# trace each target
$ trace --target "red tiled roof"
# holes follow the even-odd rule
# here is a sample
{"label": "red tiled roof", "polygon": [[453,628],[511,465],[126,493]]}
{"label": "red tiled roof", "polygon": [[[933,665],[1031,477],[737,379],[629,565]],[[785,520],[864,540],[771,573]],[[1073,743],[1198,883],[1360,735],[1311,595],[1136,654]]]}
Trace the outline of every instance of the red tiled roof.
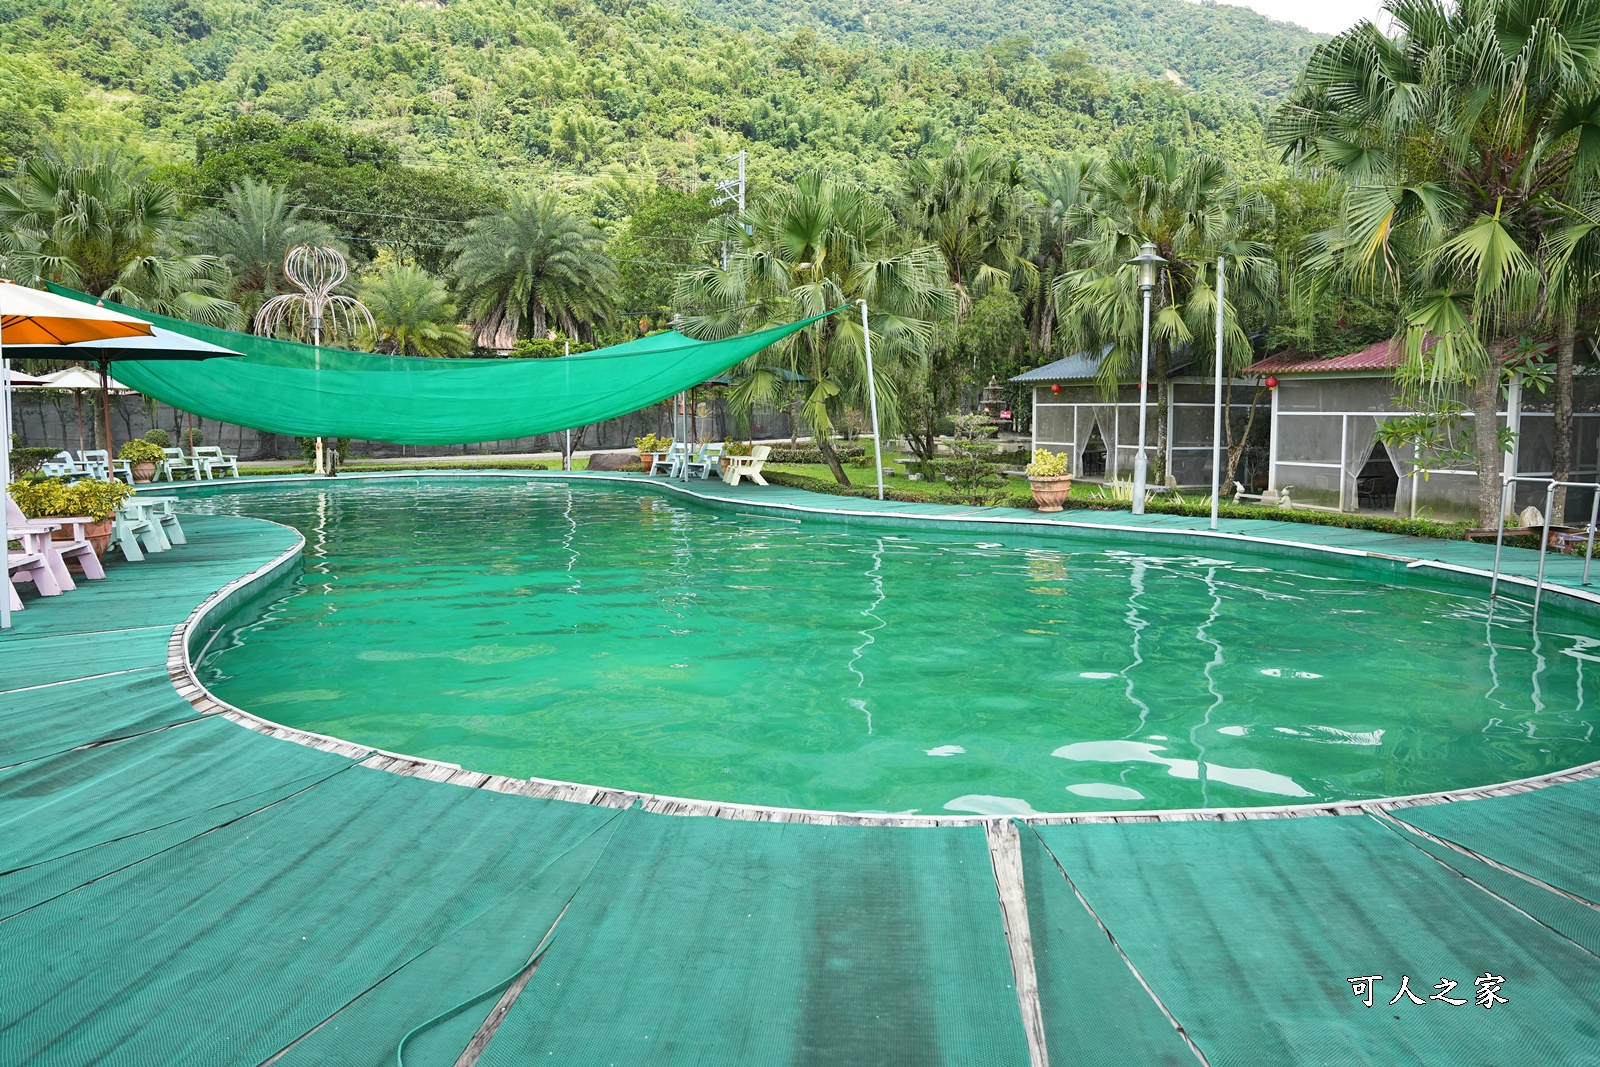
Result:
{"label": "red tiled roof", "polygon": [[1362,371],[1392,371],[1400,365],[1404,351],[1403,339],[1379,341],[1360,351],[1338,356],[1326,357],[1309,356],[1292,351],[1280,352],[1259,361],[1248,368],[1244,373],[1251,376]]}

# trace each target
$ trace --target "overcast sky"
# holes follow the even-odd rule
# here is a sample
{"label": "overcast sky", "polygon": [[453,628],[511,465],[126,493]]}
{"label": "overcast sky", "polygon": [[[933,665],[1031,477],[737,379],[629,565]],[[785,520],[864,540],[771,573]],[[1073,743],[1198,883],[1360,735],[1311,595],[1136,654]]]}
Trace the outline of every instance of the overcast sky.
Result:
{"label": "overcast sky", "polygon": [[1296,23],[1318,32],[1333,34],[1347,29],[1364,18],[1375,18],[1380,6],[1379,0],[1220,0],[1250,8],[1275,20]]}

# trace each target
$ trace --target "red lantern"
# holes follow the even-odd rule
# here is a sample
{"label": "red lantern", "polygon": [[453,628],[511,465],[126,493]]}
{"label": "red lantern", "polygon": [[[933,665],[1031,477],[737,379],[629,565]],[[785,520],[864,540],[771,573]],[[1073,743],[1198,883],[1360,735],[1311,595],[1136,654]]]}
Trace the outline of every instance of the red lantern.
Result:
{"label": "red lantern", "polygon": [[1060,394],[1062,390],[1062,386],[1058,383],[1050,385],[1052,386],[1050,387],[1052,394]]}
{"label": "red lantern", "polygon": [[1270,376],[1266,378],[1264,383],[1269,390],[1275,389],[1278,385],[1278,380],[1274,377]]}

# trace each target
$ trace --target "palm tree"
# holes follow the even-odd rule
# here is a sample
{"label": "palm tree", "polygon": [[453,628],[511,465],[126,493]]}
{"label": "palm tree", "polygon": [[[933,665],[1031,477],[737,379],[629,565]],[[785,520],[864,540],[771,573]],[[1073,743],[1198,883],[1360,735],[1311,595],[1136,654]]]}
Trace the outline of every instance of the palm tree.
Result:
{"label": "palm tree", "polygon": [[619,298],[618,274],[598,230],[561,207],[553,193],[514,195],[503,211],[468,222],[465,234],[451,246],[458,254],[453,269],[476,329],[480,345],[508,350],[518,337],[543,334],[552,326],[593,343],[596,325],[612,312]]}
{"label": "palm tree", "polygon": [[197,251],[214,256],[225,264],[231,276],[231,294],[240,305],[246,319],[252,321],[262,302],[286,290],[282,264],[289,249],[299,244],[334,245],[328,226],[303,218],[304,206],[290,201],[285,190],[247,177],[242,183],[231,187],[220,205],[199,213],[188,227],[188,241]]}
{"label": "palm tree", "polygon": [[1025,244],[1030,205],[1019,162],[984,146],[957,149],[942,159],[915,158],[904,165],[899,196],[900,211],[918,238],[935,246],[944,258],[948,280],[957,296],[957,320],[970,312],[973,299],[994,286],[1010,286],[1014,270],[1028,271],[1031,265],[1020,254]]}
{"label": "palm tree", "polygon": [[1593,120],[1594,96],[1600,89],[1600,6],[1583,0],[1387,0],[1388,33],[1365,21],[1314,51],[1300,88],[1276,114],[1273,132],[1288,154],[1329,168],[1350,182],[1339,240],[1330,245],[1330,267],[1358,272],[1371,283],[1394,285],[1403,299],[1406,340],[1402,381],[1420,394],[1445,395],[1470,387],[1480,526],[1493,523],[1498,507],[1501,440],[1496,418],[1502,362],[1520,333],[1548,325],[1549,298],[1541,248],[1557,197],[1592,180],[1600,161],[1600,129]]}
{"label": "palm tree", "polygon": [[[757,203],[740,218],[714,222],[707,239],[733,248],[727,268],[705,267],[679,277],[675,300],[686,309],[679,329],[693,337],[722,337],[815,315],[863,298],[870,310],[876,387],[883,427],[895,426],[896,410],[892,371],[899,360],[922,358],[937,320],[950,313],[955,303],[942,256],[933,246],[903,247],[895,218],[884,203],[859,186],[806,171],[787,189]],[[730,405],[744,411],[778,397],[785,381],[803,375],[806,392],[798,410],[838,483],[850,484],[829,439],[848,406],[863,410],[869,400],[860,316],[847,313],[828,318],[749,359],[737,369]]]}
{"label": "palm tree", "polygon": [[360,290],[360,299],[370,311],[376,324],[375,350],[403,356],[456,357],[466,355],[471,346],[471,336],[456,321],[456,309],[443,282],[416,265],[390,261],[367,278]]}
{"label": "palm tree", "polygon": [[1109,352],[1099,367],[1100,385],[1109,392],[1138,373],[1142,341],[1142,298],[1130,260],[1147,241],[1167,260],[1152,298],[1152,377],[1157,389],[1157,456],[1163,456],[1171,354],[1185,344],[1205,357],[1213,356],[1216,260],[1225,255],[1228,273],[1228,323],[1223,360],[1229,370],[1247,365],[1254,356],[1248,336],[1240,324],[1241,313],[1264,302],[1274,285],[1277,267],[1268,247],[1245,238],[1252,224],[1271,209],[1261,197],[1245,193],[1223,160],[1203,153],[1185,155],[1169,147],[1108,163],[1082,177],[1082,205],[1064,210],[1060,225],[1083,234],[1067,247],[1066,263],[1051,286],[1064,343],[1073,351]]}
{"label": "palm tree", "polygon": [[1031,343],[1035,356],[1042,358],[1052,350],[1057,321],[1052,293],[1056,280],[1071,262],[1071,249],[1084,235],[1081,228],[1086,217],[1084,209],[1096,169],[1092,160],[1079,158],[1057,162],[1033,179],[1034,218],[1028,229],[1031,239],[1027,252],[1031,265],[1021,289],[1027,308]]}
{"label": "palm tree", "polygon": [[9,181],[0,184],[0,225],[8,268],[18,280],[32,284],[48,280],[151,311],[223,326],[237,320],[238,306],[225,298],[226,269],[216,257],[188,252],[179,245],[181,219],[178,198],[171,186],[150,179],[148,168],[121,149],[97,147],[47,151],[23,161]]}

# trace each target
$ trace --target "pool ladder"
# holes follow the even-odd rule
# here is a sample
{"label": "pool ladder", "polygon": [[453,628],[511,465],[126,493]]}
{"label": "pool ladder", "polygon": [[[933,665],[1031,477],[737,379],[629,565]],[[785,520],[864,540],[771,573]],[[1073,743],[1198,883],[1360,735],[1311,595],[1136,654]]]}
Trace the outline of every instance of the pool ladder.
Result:
{"label": "pool ladder", "polygon": [[1536,632],[1541,603],[1550,535],[1549,531],[1550,517],[1557,489],[1562,487],[1594,489],[1589,520],[1587,526],[1587,542],[1581,586],[1590,586],[1590,574],[1600,510],[1600,483],[1563,481],[1533,476],[1518,476],[1507,473],[1502,475],[1503,487],[1497,517],[1497,534],[1490,595],[1490,617],[1497,596],[1505,526],[1504,519],[1516,482],[1547,484],[1546,504],[1543,514],[1544,524],[1542,528],[1538,569],[1535,584],[1531,626]]}

